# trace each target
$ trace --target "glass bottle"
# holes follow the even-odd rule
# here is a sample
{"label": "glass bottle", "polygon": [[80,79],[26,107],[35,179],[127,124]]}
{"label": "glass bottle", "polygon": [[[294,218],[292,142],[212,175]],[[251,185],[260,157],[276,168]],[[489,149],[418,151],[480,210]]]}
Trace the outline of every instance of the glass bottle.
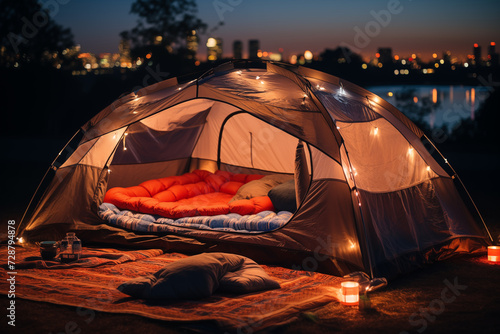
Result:
{"label": "glass bottle", "polygon": [[65,238],[61,242],[60,251],[61,253],[60,257],[62,262],[71,262],[79,259],[81,255],[82,249],[82,245],[80,240],[76,236],[74,232],[67,232]]}

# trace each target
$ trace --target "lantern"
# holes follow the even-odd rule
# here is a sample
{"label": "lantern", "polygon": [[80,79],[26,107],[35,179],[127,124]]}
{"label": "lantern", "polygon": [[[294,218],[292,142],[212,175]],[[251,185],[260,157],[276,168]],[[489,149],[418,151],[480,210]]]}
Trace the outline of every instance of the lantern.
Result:
{"label": "lantern", "polygon": [[500,262],[500,246],[488,246],[488,260],[492,262]]}
{"label": "lantern", "polygon": [[346,305],[357,305],[359,302],[359,283],[357,282],[350,281],[346,281],[341,283],[341,287],[342,303]]}

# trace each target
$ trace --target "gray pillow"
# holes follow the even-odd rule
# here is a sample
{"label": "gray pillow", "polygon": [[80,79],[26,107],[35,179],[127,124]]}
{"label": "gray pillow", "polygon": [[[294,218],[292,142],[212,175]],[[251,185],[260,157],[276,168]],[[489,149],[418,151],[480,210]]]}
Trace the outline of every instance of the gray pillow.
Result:
{"label": "gray pillow", "polygon": [[279,284],[270,278],[264,270],[251,259],[239,255],[224,253],[204,253],[175,261],[167,265],[154,274],[130,280],[120,285],[117,290],[136,298],[151,299],[198,299],[211,296],[218,289],[223,292],[238,293],[245,293],[268,289],[280,288]]}
{"label": "gray pillow", "polygon": [[295,181],[293,179],[278,185],[273,188],[269,191],[268,195],[274,207],[277,212],[282,211],[288,211],[293,213],[297,210],[297,206],[295,185]]}
{"label": "gray pillow", "polygon": [[218,288],[220,279],[229,271],[234,271],[239,269],[244,261],[243,257],[234,254],[218,253],[204,253],[175,261],[167,265],[152,275],[137,278],[124,283],[119,286],[118,290],[133,297],[147,299],[197,299],[211,296],[214,291]]}
{"label": "gray pillow", "polygon": [[244,262],[239,270],[232,272],[228,272],[220,281],[219,291],[233,293],[248,293],[265,290],[274,289],[279,289],[280,287],[279,283],[275,281],[266,273],[262,267],[252,260],[248,258],[245,258]]}
{"label": "gray pillow", "polygon": [[251,181],[241,186],[233,197],[229,203],[237,200],[254,198],[255,197],[267,196],[270,189],[289,180],[293,179],[293,176],[284,174],[277,174],[273,175],[267,175],[260,179]]}

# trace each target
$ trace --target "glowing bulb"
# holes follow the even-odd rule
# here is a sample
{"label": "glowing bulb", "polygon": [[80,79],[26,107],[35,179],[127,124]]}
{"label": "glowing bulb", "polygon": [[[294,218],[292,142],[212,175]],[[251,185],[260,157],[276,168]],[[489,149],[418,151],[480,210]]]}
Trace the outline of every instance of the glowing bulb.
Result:
{"label": "glowing bulb", "polygon": [[26,241],[22,238],[24,237],[19,237],[18,240],[18,242],[22,244],[23,243]]}
{"label": "glowing bulb", "polygon": [[410,154],[413,154],[413,147],[410,147],[408,150],[409,155]]}
{"label": "glowing bulb", "polygon": [[374,130],[374,135],[377,135],[378,133],[378,129],[379,131],[378,127],[375,127]]}
{"label": "glowing bulb", "polygon": [[427,166],[426,169],[428,171],[432,170],[431,169],[430,166]]}
{"label": "glowing bulb", "polygon": [[264,84],[264,81],[260,81],[261,84]]}
{"label": "glowing bulb", "polygon": [[313,59],[313,53],[311,51],[307,50],[304,53],[304,57],[305,59],[310,61],[311,60]]}
{"label": "glowing bulb", "polygon": [[123,150],[126,151],[128,149],[125,147],[123,147]]}
{"label": "glowing bulb", "polygon": [[112,173],[111,172],[111,169],[108,169],[108,174]]}
{"label": "glowing bulb", "polygon": [[207,41],[206,46],[210,48],[215,47],[217,44],[217,40],[214,38],[209,38]]}
{"label": "glowing bulb", "polygon": [[259,80],[260,78],[260,76],[258,76],[257,75],[256,80]]}

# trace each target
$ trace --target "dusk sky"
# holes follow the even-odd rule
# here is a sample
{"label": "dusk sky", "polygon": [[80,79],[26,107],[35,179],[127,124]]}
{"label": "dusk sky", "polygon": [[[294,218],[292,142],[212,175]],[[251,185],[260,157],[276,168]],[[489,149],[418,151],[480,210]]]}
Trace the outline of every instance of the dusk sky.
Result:
{"label": "dusk sky", "polygon": [[[210,26],[201,38],[199,56],[206,54],[205,42],[210,36],[223,38],[224,54],[230,56],[234,39],[243,41],[244,53],[248,52],[248,39],[259,39],[261,50],[274,52],[283,47],[285,56],[310,50],[315,53],[342,45],[346,46],[366,57],[372,56],[379,47],[393,47],[393,53],[403,56],[418,52],[423,59],[430,58],[433,52],[440,54],[448,50],[460,58],[472,53],[472,46],[475,42],[481,45],[485,56],[490,42],[500,43],[500,0],[452,1],[420,0],[363,0],[357,1],[317,0],[198,0],[198,16]],[[133,0],[72,0],[61,6],[53,18],[59,23],[72,29],[75,42],[81,45],[82,51],[95,53],[118,52],[119,33],[134,27],[138,17],[129,13]],[[216,3],[228,4],[228,7],[217,10]],[[222,18],[224,25],[211,32]]]}

